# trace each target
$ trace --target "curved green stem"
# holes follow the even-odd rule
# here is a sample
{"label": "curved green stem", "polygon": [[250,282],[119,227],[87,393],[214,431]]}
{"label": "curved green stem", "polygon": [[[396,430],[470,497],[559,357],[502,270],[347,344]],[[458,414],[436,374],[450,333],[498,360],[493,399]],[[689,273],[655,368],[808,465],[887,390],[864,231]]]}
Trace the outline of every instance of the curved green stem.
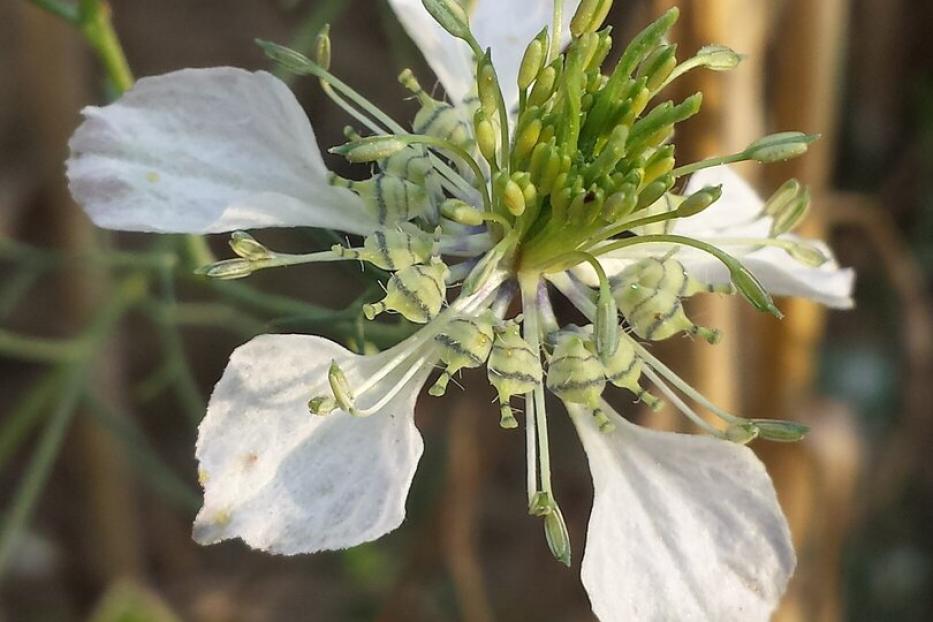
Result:
{"label": "curved green stem", "polygon": [[91,46],[95,51],[105,68],[108,76],[120,94],[133,87],[134,78],[119,40],[112,23],[110,5],[103,0],[81,0],[78,12],[79,17],[78,26]]}
{"label": "curved green stem", "polygon": [[71,3],[54,0],[28,0],[30,3],[47,12],[63,19],[70,24],[78,25],[80,22],[78,7]]}

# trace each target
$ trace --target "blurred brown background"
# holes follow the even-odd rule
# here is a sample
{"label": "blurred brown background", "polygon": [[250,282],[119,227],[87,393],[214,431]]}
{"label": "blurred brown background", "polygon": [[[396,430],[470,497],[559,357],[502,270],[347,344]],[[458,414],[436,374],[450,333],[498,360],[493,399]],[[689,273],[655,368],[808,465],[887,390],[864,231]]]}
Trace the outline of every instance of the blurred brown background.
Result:
{"label": "blurred brown background", "polygon": [[[0,497],[7,519],[22,508],[23,482],[35,482],[35,456],[55,445],[56,424],[64,442],[48,457],[49,482],[28,491],[37,502],[13,548],[1,551],[0,620],[323,620],[591,621],[592,617],[577,575],[592,492],[583,454],[567,421],[553,416],[555,481],[575,546],[575,567],[569,570],[550,560],[538,520],[525,516],[523,436],[500,431],[478,373],[466,377],[474,391],[453,393],[443,404],[423,398],[418,420],[427,445],[402,528],[371,546],[311,557],[276,558],[249,551],[237,542],[202,549],[189,540],[189,526],[199,500],[192,452],[198,415],[232,348],[258,332],[310,330],[306,316],[277,312],[275,304],[249,306],[182,277],[175,301],[169,294],[131,314],[116,335],[95,348],[89,394],[71,420],[57,417],[54,405],[70,394],[45,361],[17,357],[6,331],[58,339],[77,334],[123,283],[121,270],[80,258],[104,246],[143,250],[153,241],[145,236],[99,236],[69,199],[62,179],[65,144],[83,105],[106,101],[107,87],[100,68],[77,32],[23,0],[4,0],[0,10],[0,237],[67,252],[61,260],[0,245]],[[705,91],[704,110],[677,138],[681,158],[731,152],[766,132],[793,129],[824,134],[808,156],[779,167],[742,169],[766,195],[790,175],[812,184],[817,198],[808,233],[828,236],[842,263],[858,269],[855,311],[828,313],[809,303],[782,301],[783,322],[759,317],[731,301],[707,303],[692,310],[696,321],[725,330],[722,345],[665,344],[664,356],[714,399],[749,416],[799,419],[814,427],[809,439],[795,446],[756,444],[778,486],[798,547],[800,567],[776,621],[933,620],[933,342],[930,289],[933,260],[933,52],[928,40],[933,3],[902,0],[684,0],[676,34],[682,59],[707,42],[726,44],[749,56],[733,74],[695,74],[679,88]],[[113,0],[114,20],[134,71],[141,77],[183,67],[221,65],[268,68],[252,39],[260,37],[307,48],[321,23],[333,22],[334,72],[400,118],[414,112],[394,78],[400,68],[411,65],[428,85],[432,75],[381,0]],[[365,288],[348,293],[346,272],[311,267],[249,279],[259,289],[340,309]],[[324,146],[339,142],[346,119],[310,80],[294,84]],[[611,17],[617,44],[673,3],[667,0],[618,1]],[[312,241],[296,233],[270,236],[282,248],[306,248]],[[663,412],[651,425],[679,428],[677,417]]]}

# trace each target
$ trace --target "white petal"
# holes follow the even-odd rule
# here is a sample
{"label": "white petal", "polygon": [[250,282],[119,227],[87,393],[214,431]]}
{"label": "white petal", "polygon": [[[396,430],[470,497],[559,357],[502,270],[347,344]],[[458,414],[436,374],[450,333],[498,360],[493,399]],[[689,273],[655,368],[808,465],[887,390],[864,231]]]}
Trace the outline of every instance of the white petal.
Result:
{"label": "white petal", "polygon": [[[852,293],[854,288],[855,274],[851,268],[840,268],[833,258],[832,252],[824,243],[805,239],[805,243],[820,249],[830,260],[818,267],[807,266],[790,257],[784,250],[774,247],[765,247],[746,254],[737,254],[741,261],[760,281],[772,295],[803,297],[833,308],[845,309],[853,307]],[[689,274],[703,282],[713,284],[725,283],[729,281],[728,271],[718,260],[700,252],[687,251],[678,253],[677,257],[685,266]],[[797,236],[785,235],[781,239],[798,240]]]}
{"label": "white petal", "polygon": [[[517,76],[522,57],[527,46],[543,27],[551,25],[553,0],[475,0],[472,4],[471,29],[481,47],[492,49],[492,59],[497,71],[507,107],[511,110],[518,100]],[[452,102],[461,103],[474,87],[475,62],[468,44],[454,38],[441,28],[426,11],[421,0],[390,0],[390,4],[408,33],[418,46],[443,85]],[[569,41],[569,21],[576,3],[571,0],[564,0],[564,15],[563,42]]]}
{"label": "white petal", "polygon": [[770,227],[770,218],[757,219],[763,206],[762,200],[751,186],[731,168],[727,166],[719,166],[699,171],[692,176],[685,190],[685,196],[709,186],[722,185],[722,196],[716,203],[693,217],[677,220],[673,228],[673,233],[697,237],[719,230],[725,230],[732,237],[767,237]]}
{"label": "white petal", "polygon": [[616,431],[602,434],[589,414],[574,407],[572,417],[587,453],[593,478],[595,494],[582,567],[582,579],[595,613],[604,622],[627,620],[646,622],[678,620],[721,622],[751,622],[768,620],[784,591],[796,563],[788,528],[766,469],[749,448],[712,438],[655,431],[635,426],[613,413]]}
{"label": "white petal", "polygon": [[[398,527],[404,518],[407,493],[424,445],[413,421],[416,396],[429,370],[416,374],[386,407],[364,419],[338,411],[322,417],[309,414],[307,403],[310,397],[329,393],[327,371],[332,360],[339,362],[352,386],[374,373],[394,351],[364,358],[320,337],[300,335],[263,335],[236,349],[211,398],[208,412],[199,429],[197,452],[204,489],[204,505],[195,521],[194,538],[203,545],[238,537],[254,548],[283,555],[345,548],[373,540]],[[399,382],[399,374],[389,374],[381,384],[382,391]]]}
{"label": "white petal", "polygon": [[348,190],[333,188],[327,182],[327,173],[307,117],[287,86],[271,74],[224,67],[207,69],[187,69],[141,80],[118,101],[106,107],[87,107],[83,112],[85,119],[70,141],[71,152],[67,165],[72,195],[98,226],[122,230],[197,233],[214,233],[246,228],[302,226],[325,227],[364,234],[374,227],[374,219],[365,212],[361,200]]}

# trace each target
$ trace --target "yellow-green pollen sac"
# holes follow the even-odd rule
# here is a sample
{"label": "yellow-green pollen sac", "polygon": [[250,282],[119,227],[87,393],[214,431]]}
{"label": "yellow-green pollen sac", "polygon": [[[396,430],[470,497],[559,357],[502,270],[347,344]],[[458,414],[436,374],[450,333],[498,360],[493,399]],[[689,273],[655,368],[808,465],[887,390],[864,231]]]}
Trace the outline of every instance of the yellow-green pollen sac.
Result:
{"label": "yellow-green pollen sac", "polygon": [[448,142],[455,146],[468,150],[472,148],[474,143],[472,131],[464,118],[463,113],[448,103],[439,101],[433,98],[425,92],[410,70],[405,70],[399,76],[399,82],[416,96],[421,104],[421,108],[415,116],[412,126],[414,133],[434,137]]}
{"label": "yellow-green pollen sac", "polygon": [[424,187],[412,181],[387,173],[380,173],[365,181],[348,180],[335,175],[331,177],[331,185],[349,189],[360,196],[368,210],[372,213],[381,225],[394,225],[424,215],[430,208],[429,197]]}
{"label": "yellow-green pollen sac", "polygon": [[422,148],[407,146],[400,151],[383,160],[378,162],[384,172],[409,180],[416,184],[423,184],[433,169],[429,156]]}
{"label": "yellow-green pollen sac", "polygon": [[640,386],[639,381],[642,373],[644,362],[636,353],[632,340],[624,335],[620,335],[618,346],[614,354],[605,363],[605,374],[608,381],[616,387],[628,389],[641,401],[654,410],[659,410],[663,402]]}
{"label": "yellow-green pollen sac", "polygon": [[592,411],[601,430],[608,431],[612,429],[612,424],[599,407],[599,403],[606,384],[606,374],[603,364],[595,353],[593,343],[586,343],[581,335],[571,334],[558,335],[557,344],[552,353],[547,370],[547,388],[563,401],[584,405]]}
{"label": "yellow-green pollen sac", "polygon": [[[404,144],[400,141],[400,148],[384,158],[379,158],[380,153],[375,154],[375,160],[383,172],[405,179],[420,185],[424,184],[429,174],[434,170],[429,155],[423,148]],[[348,126],[344,128],[344,135],[352,141],[360,141],[364,138],[353,128]],[[365,161],[372,161],[372,156]]]}
{"label": "yellow-green pollen sac", "polygon": [[365,238],[363,247],[358,249],[346,248],[336,245],[332,247],[332,251],[348,259],[357,259],[368,262],[385,270],[403,270],[416,264],[425,263],[436,254],[436,241],[424,231],[411,223],[404,222],[392,227],[381,227]]}
{"label": "yellow-green pollen sac", "polygon": [[652,258],[639,261],[622,272],[614,289],[614,293],[619,309],[637,335],[645,340],[663,340],[681,332],[700,336],[710,343],[717,343],[721,337],[719,331],[698,326],[688,319],[682,305],[682,298],[691,296],[702,291],[710,291],[710,288],[689,276],[681,263],[671,258],[659,259]]}
{"label": "yellow-green pollen sac", "polygon": [[497,332],[489,358],[487,368],[489,381],[497,391],[500,408],[500,426],[507,429],[515,429],[518,425],[508,401],[512,396],[530,393],[542,382],[543,374],[539,353],[534,351],[528,343],[520,336],[520,328],[517,323],[511,322]]}
{"label": "yellow-green pollen sac", "polygon": [[441,396],[445,394],[450,378],[462,369],[480,367],[488,358],[492,349],[495,336],[494,329],[497,319],[489,310],[476,317],[457,317],[449,322],[435,339],[441,345],[440,360],[446,367],[433,386],[428,390],[432,396]]}
{"label": "yellow-green pollen sac", "polygon": [[449,268],[437,258],[432,258],[430,263],[410,266],[393,274],[387,283],[385,299],[377,303],[364,305],[363,311],[367,319],[372,319],[377,315],[385,311],[395,311],[411,322],[425,324],[437,316],[446,301],[446,280],[449,274]]}

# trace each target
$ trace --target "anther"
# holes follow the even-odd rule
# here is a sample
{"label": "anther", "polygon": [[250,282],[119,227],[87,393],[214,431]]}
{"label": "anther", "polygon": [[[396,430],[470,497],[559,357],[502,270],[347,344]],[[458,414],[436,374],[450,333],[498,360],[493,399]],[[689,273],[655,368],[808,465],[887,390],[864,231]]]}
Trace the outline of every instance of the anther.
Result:
{"label": "anther", "polygon": [[511,428],[518,426],[508,402],[512,396],[530,393],[542,380],[543,374],[539,354],[533,351],[530,345],[520,336],[518,323],[511,322],[497,332],[487,364],[487,374],[489,381],[497,391],[501,417],[500,426]]}
{"label": "anther", "polygon": [[554,349],[548,368],[547,381],[547,388],[565,402],[581,404],[595,410],[605,387],[606,379],[603,365],[592,350],[579,335],[570,333],[560,337],[557,345]]}
{"label": "anther", "polygon": [[480,367],[487,359],[492,349],[495,336],[493,326],[497,319],[488,311],[477,317],[460,317],[453,319],[435,339],[442,347],[439,357],[446,367],[436,382],[429,390],[429,394],[436,396],[444,395],[451,376],[462,369]]}
{"label": "anther", "polygon": [[443,262],[434,257],[428,265],[413,265],[397,272],[390,278],[386,288],[387,293],[384,299],[378,303],[363,305],[363,312],[367,319],[373,319],[379,314],[386,311],[395,311],[414,323],[425,324],[438,315],[445,301],[446,279],[450,271]]}

